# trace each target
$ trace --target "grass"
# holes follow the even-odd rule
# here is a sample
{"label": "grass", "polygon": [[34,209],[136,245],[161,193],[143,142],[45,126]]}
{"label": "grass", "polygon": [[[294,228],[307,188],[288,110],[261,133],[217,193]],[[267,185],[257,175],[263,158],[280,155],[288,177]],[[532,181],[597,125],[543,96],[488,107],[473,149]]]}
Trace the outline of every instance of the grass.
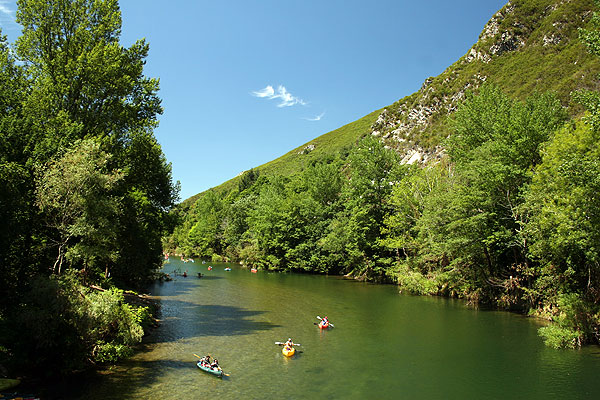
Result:
{"label": "grass", "polygon": [[[292,150],[278,158],[255,168],[263,176],[275,175],[290,176],[300,172],[312,162],[316,162],[326,157],[340,153],[354,145],[360,138],[370,133],[371,127],[381,112],[381,110],[376,110],[356,121],[352,122],[337,129],[322,135]],[[210,190],[215,190],[222,193],[227,192],[237,187],[240,177],[237,176]],[[181,206],[185,209],[195,202],[203,193],[199,193],[183,201]],[[314,150],[308,152],[304,150],[310,145],[314,145]]]}

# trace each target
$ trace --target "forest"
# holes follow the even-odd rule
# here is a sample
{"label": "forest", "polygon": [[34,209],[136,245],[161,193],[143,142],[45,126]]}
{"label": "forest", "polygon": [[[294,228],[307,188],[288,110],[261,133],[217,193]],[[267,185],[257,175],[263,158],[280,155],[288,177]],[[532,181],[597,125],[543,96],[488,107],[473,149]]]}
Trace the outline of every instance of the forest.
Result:
{"label": "forest", "polygon": [[151,316],[150,305],[138,302],[137,290],[154,278],[161,263],[161,238],[170,228],[170,210],[178,200],[178,186],[172,182],[171,168],[152,132],[162,111],[158,80],[144,76],[143,69],[149,46],[143,39],[126,48],[120,44],[121,16],[117,1],[72,0],[68,1],[18,0],[17,22],[22,26],[22,34],[12,45],[0,34],[0,220],[0,363],[0,374],[25,372],[39,377],[68,373],[99,363],[111,362],[132,353],[132,346],[140,342]]}
{"label": "forest", "polygon": [[[600,201],[597,195],[600,189],[599,141],[600,137],[600,94],[592,90],[573,91],[570,99],[587,110],[585,115],[572,116],[554,93],[534,93],[521,100],[510,97],[494,83],[470,92],[449,119],[450,134],[443,144],[446,153],[441,161],[423,166],[401,164],[399,154],[368,134],[355,144],[322,156],[294,174],[261,173],[260,168],[247,171],[237,180],[237,187],[230,185],[207,191],[173,213],[181,222],[162,244],[169,252],[229,261],[269,270],[348,275],[357,279],[398,284],[401,291],[424,295],[439,295],[463,298],[472,303],[527,313],[556,322],[540,329],[540,334],[550,347],[573,347],[600,342],[600,252]],[[579,37],[591,53],[600,56],[600,16],[595,12],[586,28],[579,29]]]}

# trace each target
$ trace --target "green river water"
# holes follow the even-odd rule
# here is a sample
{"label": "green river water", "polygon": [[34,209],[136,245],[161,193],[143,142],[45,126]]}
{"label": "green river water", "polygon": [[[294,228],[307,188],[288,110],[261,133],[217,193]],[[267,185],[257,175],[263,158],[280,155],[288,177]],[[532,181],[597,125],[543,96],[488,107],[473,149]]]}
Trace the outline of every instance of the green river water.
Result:
{"label": "green river water", "polygon": [[[211,263],[213,270],[207,271],[208,263],[186,263],[172,258],[164,267],[165,273],[180,268],[188,271],[188,276],[152,286],[150,292],[161,304],[161,324],[145,340],[138,353],[117,366],[53,390],[53,397],[69,399],[195,399],[208,397],[215,399],[589,399],[600,398],[600,349],[596,347],[579,350],[555,350],[545,347],[537,334],[539,321],[512,313],[476,310],[457,300],[402,295],[394,285],[373,285],[335,277],[265,272],[252,273],[239,265]],[[194,354],[203,355],[209,353],[219,359],[222,367],[231,376],[220,379],[197,369]],[[274,343],[289,338],[300,344],[300,352],[288,360]],[[316,315],[327,316],[336,328],[320,332]],[[199,279],[196,272],[203,272],[205,276]]]}

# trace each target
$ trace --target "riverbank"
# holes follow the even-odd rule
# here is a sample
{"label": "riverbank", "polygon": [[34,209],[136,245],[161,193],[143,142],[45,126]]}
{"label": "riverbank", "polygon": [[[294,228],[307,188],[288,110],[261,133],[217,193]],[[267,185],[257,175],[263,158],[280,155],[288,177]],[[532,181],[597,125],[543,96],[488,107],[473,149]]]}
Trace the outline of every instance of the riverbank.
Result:
{"label": "riverbank", "polygon": [[[108,370],[140,351],[144,351],[142,344],[142,339],[149,336],[160,324],[158,316],[160,312],[160,302],[148,294],[141,294],[131,291],[123,291],[114,288],[106,289],[93,285],[81,287],[79,293],[87,293],[78,299],[95,304],[107,302],[109,307],[104,309],[108,313],[119,311],[123,320],[113,320],[113,327],[116,327],[115,336],[124,329],[132,329],[139,332],[138,325],[142,332],[138,340],[113,347],[119,351],[113,353],[113,357],[107,357],[106,361],[93,360],[94,356],[99,356],[100,347],[110,342],[111,338],[107,336],[100,340],[94,348],[89,350],[89,356],[86,363],[77,368],[68,371],[41,367],[32,359],[29,368],[20,362],[19,374],[2,366],[0,370],[4,376],[9,374],[19,379],[0,379],[0,383],[6,383],[0,391],[0,393],[16,393],[16,397],[22,394],[31,395],[45,399],[61,398],[61,396],[55,396],[51,393],[66,391],[73,383],[81,380],[88,381],[104,371]],[[99,325],[102,321],[107,322],[106,318],[96,321]],[[13,360],[10,365],[18,364]],[[59,355],[56,351],[54,358]],[[95,329],[101,329],[97,325]]]}

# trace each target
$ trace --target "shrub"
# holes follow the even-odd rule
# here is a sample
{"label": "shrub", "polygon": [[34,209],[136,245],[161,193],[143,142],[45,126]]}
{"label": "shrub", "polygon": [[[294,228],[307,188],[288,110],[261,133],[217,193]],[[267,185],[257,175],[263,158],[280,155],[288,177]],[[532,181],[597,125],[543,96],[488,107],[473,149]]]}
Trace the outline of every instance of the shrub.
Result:
{"label": "shrub", "polygon": [[544,343],[548,346],[556,349],[565,348],[575,348],[579,346],[581,342],[581,337],[579,333],[570,329],[561,327],[557,324],[553,324],[539,329],[538,334],[544,339]]}

